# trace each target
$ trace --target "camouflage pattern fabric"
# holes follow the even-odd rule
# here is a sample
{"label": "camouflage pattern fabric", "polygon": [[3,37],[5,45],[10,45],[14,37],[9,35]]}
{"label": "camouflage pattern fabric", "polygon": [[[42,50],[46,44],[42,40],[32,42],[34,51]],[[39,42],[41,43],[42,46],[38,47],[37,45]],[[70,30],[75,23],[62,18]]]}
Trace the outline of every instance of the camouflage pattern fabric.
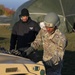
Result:
{"label": "camouflage pattern fabric", "polygon": [[34,49],[38,49],[39,45],[40,47],[42,43],[43,47],[43,51],[44,49],[43,58],[44,61],[48,61],[48,60],[52,59],[52,60],[55,65],[59,64],[59,62],[63,60],[64,51],[65,51],[66,40],[65,36],[61,33],[59,29],[56,29],[54,33],[51,34],[47,32],[48,31],[44,28],[42,28],[37,36],[35,40],[31,45]]}

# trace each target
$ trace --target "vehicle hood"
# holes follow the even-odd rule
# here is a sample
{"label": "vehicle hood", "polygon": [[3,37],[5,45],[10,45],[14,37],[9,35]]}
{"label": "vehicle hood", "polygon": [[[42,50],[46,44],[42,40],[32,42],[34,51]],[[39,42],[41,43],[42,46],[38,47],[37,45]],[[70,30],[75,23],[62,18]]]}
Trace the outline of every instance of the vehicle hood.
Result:
{"label": "vehicle hood", "polygon": [[18,63],[25,64],[34,64],[34,62],[29,59],[18,56],[12,55],[10,54],[0,53],[0,63],[16,63],[20,64]]}

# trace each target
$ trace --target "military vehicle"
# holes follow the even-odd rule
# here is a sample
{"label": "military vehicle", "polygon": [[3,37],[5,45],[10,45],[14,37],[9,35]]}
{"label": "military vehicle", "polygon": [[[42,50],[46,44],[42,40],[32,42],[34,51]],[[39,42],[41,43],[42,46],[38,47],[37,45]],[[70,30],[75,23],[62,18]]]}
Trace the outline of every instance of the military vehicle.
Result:
{"label": "military vehicle", "polygon": [[45,72],[45,68],[42,62],[40,61],[36,63],[32,61],[29,59],[18,56],[13,55],[4,53],[0,53],[0,75],[46,75]]}

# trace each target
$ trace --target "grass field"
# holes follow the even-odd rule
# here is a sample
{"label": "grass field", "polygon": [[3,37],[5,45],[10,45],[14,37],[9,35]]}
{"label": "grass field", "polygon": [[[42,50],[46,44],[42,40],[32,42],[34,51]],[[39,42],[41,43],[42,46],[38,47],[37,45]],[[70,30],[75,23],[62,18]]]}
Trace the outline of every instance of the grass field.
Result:
{"label": "grass field", "polygon": [[0,46],[3,47],[8,50],[9,48],[9,44],[11,32],[9,29],[9,26],[0,26]]}
{"label": "grass field", "polygon": [[[68,40],[68,45],[66,49],[64,59],[64,63],[62,71],[62,75],[75,75],[75,33],[68,33],[66,34],[65,34]],[[0,46],[6,48],[4,49],[9,50],[9,47],[10,43],[9,45],[10,40],[11,30],[9,30],[9,26],[0,26]]]}

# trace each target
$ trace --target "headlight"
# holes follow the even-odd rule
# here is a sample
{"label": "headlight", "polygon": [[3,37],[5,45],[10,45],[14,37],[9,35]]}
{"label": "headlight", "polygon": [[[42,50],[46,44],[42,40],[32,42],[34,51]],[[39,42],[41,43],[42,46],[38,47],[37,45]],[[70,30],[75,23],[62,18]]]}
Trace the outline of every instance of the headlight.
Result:
{"label": "headlight", "polygon": [[42,69],[40,72],[40,75],[45,75],[45,70]]}
{"label": "headlight", "polygon": [[33,68],[34,71],[39,71],[40,69],[40,67],[38,66],[36,66],[34,67]]}

